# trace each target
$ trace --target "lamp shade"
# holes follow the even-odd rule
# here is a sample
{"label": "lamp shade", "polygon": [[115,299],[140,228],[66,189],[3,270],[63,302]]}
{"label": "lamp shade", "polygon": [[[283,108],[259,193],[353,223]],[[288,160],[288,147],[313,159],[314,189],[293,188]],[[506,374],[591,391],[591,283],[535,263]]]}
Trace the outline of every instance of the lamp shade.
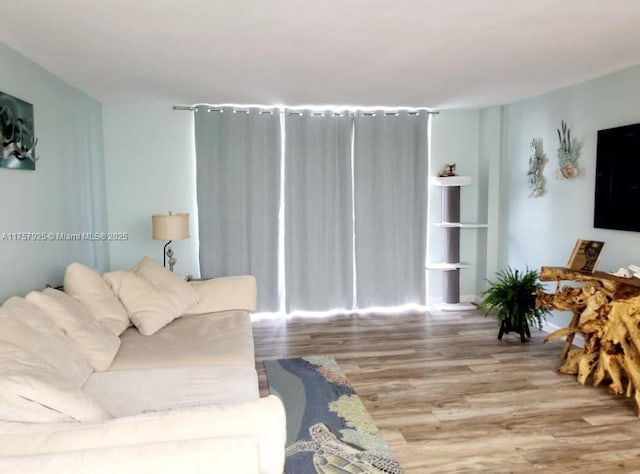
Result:
{"label": "lamp shade", "polygon": [[170,213],[168,214],[158,214],[152,215],[152,238],[156,240],[173,240],[186,239],[190,237],[189,222],[189,213]]}

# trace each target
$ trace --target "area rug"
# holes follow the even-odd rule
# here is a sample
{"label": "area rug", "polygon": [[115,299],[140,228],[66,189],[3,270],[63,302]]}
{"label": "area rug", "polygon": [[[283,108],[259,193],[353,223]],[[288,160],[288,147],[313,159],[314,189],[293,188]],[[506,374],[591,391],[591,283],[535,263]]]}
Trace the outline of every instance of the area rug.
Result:
{"label": "area rug", "polygon": [[390,454],[388,446],[381,436],[367,410],[333,357],[327,356],[310,357],[264,361],[269,387],[272,393],[280,397],[284,404],[287,418],[287,443],[285,467],[285,474],[342,474],[362,473],[367,474],[401,474],[403,470]]}

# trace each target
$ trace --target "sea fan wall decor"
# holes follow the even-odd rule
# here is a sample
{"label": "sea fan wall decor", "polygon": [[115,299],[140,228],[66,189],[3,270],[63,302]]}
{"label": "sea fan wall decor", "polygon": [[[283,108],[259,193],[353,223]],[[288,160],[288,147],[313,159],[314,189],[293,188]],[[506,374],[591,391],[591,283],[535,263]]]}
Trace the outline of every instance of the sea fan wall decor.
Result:
{"label": "sea fan wall decor", "polygon": [[579,173],[577,166],[577,161],[579,157],[582,146],[582,142],[571,136],[571,130],[563,119],[561,122],[561,128],[557,130],[559,142],[558,154],[559,168],[555,175],[559,179],[566,179],[575,178]]}
{"label": "sea fan wall decor", "polygon": [[539,197],[544,194],[545,179],[543,175],[543,169],[547,161],[546,155],[543,150],[543,142],[541,138],[533,138],[530,144],[532,154],[529,159],[529,170],[527,174],[530,188],[531,191],[529,197]]}

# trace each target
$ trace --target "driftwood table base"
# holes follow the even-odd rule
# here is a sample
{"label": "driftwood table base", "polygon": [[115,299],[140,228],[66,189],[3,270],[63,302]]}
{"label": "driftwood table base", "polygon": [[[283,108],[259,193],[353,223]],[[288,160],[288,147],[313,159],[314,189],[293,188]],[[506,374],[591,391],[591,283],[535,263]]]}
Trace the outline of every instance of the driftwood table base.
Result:
{"label": "driftwood table base", "polygon": [[[558,281],[556,291],[552,294],[542,293],[538,294],[538,305],[543,305],[550,309],[573,312],[573,316],[569,326],[551,333],[545,338],[545,342],[567,337],[561,355],[563,362],[558,371],[562,373],[577,375],[578,381],[583,385],[590,379],[595,386],[606,383],[612,393],[634,398],[638,414],[640,417],[640,279],[632,278],[628,279],[617,277],[603,272],[583,273],[559,267],[542,267],[540,273],[540,281]],[[584,340],[584,348],[571,348],[575,334],[580,334]],[[579,287],[559,285],[562,280],[582,282],[583,286]]]}

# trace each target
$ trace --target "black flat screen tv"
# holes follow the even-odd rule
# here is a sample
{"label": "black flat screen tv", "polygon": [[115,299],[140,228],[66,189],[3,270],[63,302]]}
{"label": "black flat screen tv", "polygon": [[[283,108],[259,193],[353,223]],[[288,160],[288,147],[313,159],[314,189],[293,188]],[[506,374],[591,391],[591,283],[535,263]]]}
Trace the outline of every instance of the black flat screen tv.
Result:
{"label": "black flat screen tv", "polygon": [[640,123],[597,131],[597,149],[594,218],[594,227],[599,228],[632,231],[640,232]]}

